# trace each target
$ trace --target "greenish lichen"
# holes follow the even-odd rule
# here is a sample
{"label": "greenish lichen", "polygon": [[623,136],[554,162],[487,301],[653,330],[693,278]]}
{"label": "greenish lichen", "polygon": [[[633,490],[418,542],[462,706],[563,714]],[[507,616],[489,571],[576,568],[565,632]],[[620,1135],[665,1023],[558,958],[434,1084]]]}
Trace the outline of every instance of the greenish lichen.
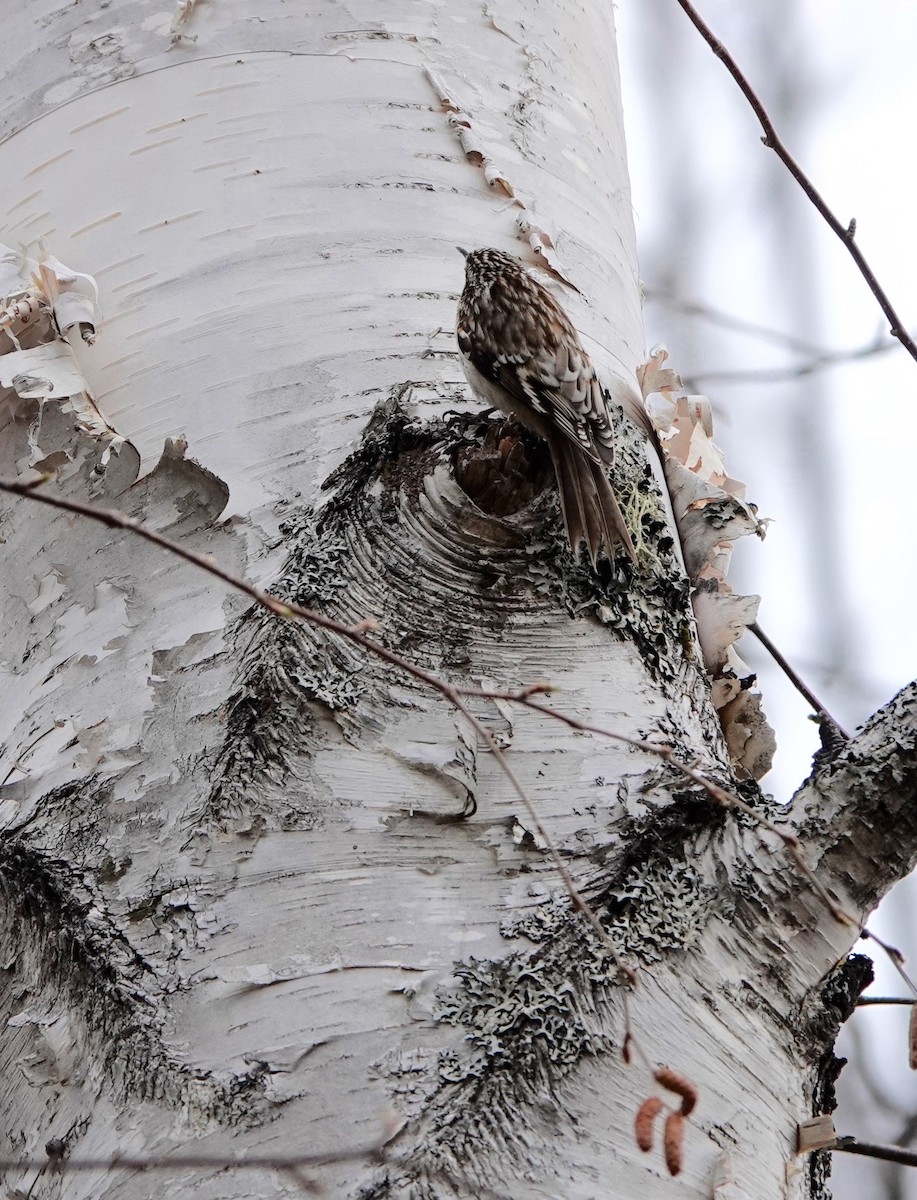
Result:
{"label": "greenish lichen", "polygon": [[547,491],[539,502],[546,516],[527,544],[527,576],[537,594],[549,596],[572,617],[591,613],[617,636],[631,640],[657,682],[665,684],[678,677],[680,665],[695,658],[690,585],[675,554],[673,540],[655,477],[641,452],[639,458],[630,445],[630,439],[621,437],[622,450],[615,471],[615,485],[639,554],[636,567],[619,556],[613,565],[602,559],[595,570],[582,549],[574,561],[564,533],[555,490]]}

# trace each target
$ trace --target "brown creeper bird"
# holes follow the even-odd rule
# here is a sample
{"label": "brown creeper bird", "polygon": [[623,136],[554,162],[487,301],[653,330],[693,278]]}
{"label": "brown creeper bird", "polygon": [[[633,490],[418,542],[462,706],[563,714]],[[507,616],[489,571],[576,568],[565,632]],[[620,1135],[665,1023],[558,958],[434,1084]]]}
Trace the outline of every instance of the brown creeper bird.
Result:
{"label": "brown creeper bird", "polygon": [[606,402],[594,368],[572,324],[549,291],[529,274],[520,260],[498,249],[485,248],[466,253],[466,280],[459,302],[456,333],[463,368],[474,393],[487,404],[513,417],[547,442],[555,472],[565,526],[574,555],[584,539],[594,566],[603,548],[611,561],[616,543],[635,561],[634,545],[605,471],[614,462],[613,431]]}

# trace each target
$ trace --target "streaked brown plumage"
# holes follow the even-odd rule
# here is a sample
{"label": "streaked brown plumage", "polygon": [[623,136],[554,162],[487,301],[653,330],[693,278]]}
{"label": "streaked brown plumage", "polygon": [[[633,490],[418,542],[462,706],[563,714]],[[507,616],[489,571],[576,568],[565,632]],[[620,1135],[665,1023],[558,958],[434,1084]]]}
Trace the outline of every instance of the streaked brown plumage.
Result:
{"label": "streaked brown plumage", "polygon": [[550,292],[528,273],[518,258],[497,249],[485,248],[466,253],[466,281],[458,306],[457,337],[463,368],[473,390],[485,403],[513,416],[547,442],[555,470],[566,531],[575,555],[584,540],[594,565],[604,545],[606,555],[612,560],[616,543],[635,561],[634,545],[605,471],[614,462],[613,431],[605,399],[593,366],[573,326]]}

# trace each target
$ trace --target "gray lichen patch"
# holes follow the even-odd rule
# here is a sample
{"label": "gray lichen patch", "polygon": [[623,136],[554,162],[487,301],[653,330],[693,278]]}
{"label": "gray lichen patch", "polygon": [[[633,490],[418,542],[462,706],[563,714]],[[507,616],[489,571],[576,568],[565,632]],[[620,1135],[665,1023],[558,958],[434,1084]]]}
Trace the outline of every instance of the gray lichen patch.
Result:
{"label": "gray lichen patch", "polygon": [[[230,634],[238,664],[235,684],[222,709],[224,732],[218,749],[207,757],[207,772],[212,782],[204,802],[189,818],[188,825],[195,838],[223,828],[255,836],[263,829],[310,829],[319,825],[336,802],[310,768],[316,749],[325,741],[313,703],[338,716],[342,729],[349,729],[348,714],[358,706],[366,686],[362,679],[363,657],[349,643],[299,621],[282,619],[253,606],[241,615]],[[310,506],[290,507],[280,524],[278,537],[286,550],[286,558],[272,593],[290,602],[327,613],[340,609],[340,595],[347,592],[347,544],[331,530],[321,528]]]}
{"label": "gray lichen patch", "polygon": [[183,439],[169,439],[165,441],[161,457],[152,471],[136,484],[131,493],[132,509],[149,525],[156,529],[167,530],[173,538],[189,537],[192,533],[212,527],[227,503],[230,491],[224,481],[196,460],[187,456],[187,442]]}
{"label": "gray lichen patch", "polygon": [[[634,871],[620,887],[601,888],[599,895],[591,900],[596,911],[603,917],[606,933],[618,957],[628,962],[657,963],[667,952],[689,948],[698,940],[711,913],[724,911],[724,903],[717,888],[704,881],[692,865],[676,860],[652,865],[648,870]],[[541,906],[533,913],[505,923],[502,929],[507,936],[524,936],[537,943],[544,943],[562,934],[570,919],[569,900],[559,898],[550,904]],[[600,959],[607,956],[607,950],[597,946]]]}
{"label": "gray lichen patch", "polygon": [[316,741],[316,723],[308,703],[309,697],[335,700],[349,695],[343,687],[336,692],[334,679],[319,680],[311,669],[310,647],[300,627],[257,610],[250,610],[239,622],[232,637],[241,654],[235,687],[223,705],[224,730],[220,745],[208,756],[207,773],[212,782],[204,802],[188,818],[189,833],[196,839],[222,829],[255,836],[263,828],[312,828],[321,821],[330,799],[311,777],[309,765]]}
{"label": "gray lichen patch", "polygon": [[596,984],[602,991],[605,1004],[614,985],[615,967],[606,953],[599,981],[579,961],[567,972],[556,972],[557,963],[527,955],[513,955],[500,962],[470,960],[456,969],[457,986],[440,996],[440,1020],[463,1028],[466,1049],[445,1051],[439,1056],[438,1073],[442,1084],[473,1084],[485,1086],[496,1072],[506,1071],[514,1078],[522,1103],[525,1090],[537,1081],[537,1088],[552,1091],[560,1076],[570,1069],[582,1055],[612,1048],[613,1038],[605,1028],[595,999]]}
{"label": "gray lichen patch", "polygon": [[[65,825],[49,821],[0,836],[0,941],[5,969],[0,975],[3,1009],[13,1017],[6,1059],[29,1067],[35,1084],[56,1088],[92,1084],[85,1097],[89,1105],[102,1079],[105,1092],[116,1102],[152,1100],[184,1110],[188,1121],[242,1122],[255,1119],[266,1106],[257,1076],[219,1078],[189,1067],[165,1040],[165,997],[173,986],[161,965],[139,951],[128,932],[130,922],[116,917],[104,891],[107,863],[100,851],[93,853],[92,820],[104,821],[108,793],[105,785],[91,779],[53,790],[42,798],[42,814],[69,813],[76,836],[71,840]],[[66,1021],[66,1038],[46,1036],[44,1030]]]}
{"label": "gray lichen patch", "polygon": [[433,1061],[411,1063],[408,1081],[393,1058],[384,1065],[399,1097],[405,1086],[424,1099],[415,1158],[418,1170],[465,1163],[474,1146],[493,1141],[513,1156],[543,1120],[560,1120],[562,1107],[560,1085],[585,1058],[608,1053],[621,1043],[623,1028],[616,992],[623,983],[616,962],[624,961],[635,967],[654,967],[671,954],[682,954],[698,944],[712,915],[728,915],[729,902],[721,887],[691,864],[691,836],[678,847],[674,824],[669,839],[643,838],[644,860],[632,862],[616,883],[604,878],[585,890],[614,948],[613,954],[571,908],[568,897],[560,896],[540,906],[536,913],[504,925],[506,936],[534,941],[537,948],[514,952],[499,961],[470,959],[455,967],[453,984],[438,991],[437,1019],[462,1031],[462,1044],[442,1049]]}
{"label": "gray lichen patch", "polygon": [[[310,764],[324,737],[313,704],[331,714],[346,738],[374,740],[384,725],[383,711],[393,705],[392,672],[345,640],[301,622],[286,622],[254,609],[243,615],[232,636],[240,658],[236,687],[225,706],[225,736],[209,768],[215,779],[203,810],[194,815],[193,828],[230,828],[257,832],[258,827],[310,828],[320,822],[334,801],[310,771]],[[390,475],[398,467],[398,486],[417,498],[435,459],[428,432],[411,425],[398,388],[392,399],[377,408],[355,453],[328,481],[336,493],[319,515],[307,506],[289,508],[278,529],[287,556],[272,592],[285,599],[353,624],[368,614],[385,618],[381,639],[402,649],[410,628],[429,630],[429,621],[416,621],[415,606],[433,603],[418,582],[414,552],[395,544],[381,551],[378,544],[400,520],[400,504]],[[463,659],[462,635],[438,622],[434,637],[438,657]],[[399,678],[396,686],[408,694],[412,683]]]}
{"label": "gray lichen patch", "polygon": [[638,452],[629,428],[617,412],[619,454],[613,481],[629,523],[638,553],[637,567],[619,558],[613,565],[602,559],[595,571],[582,551],[575,562],[564,537],[555,490],[549,488],[541,499],[541,522],[528,541],[526,573],[537,593],[550,597],[571,617],[590,613],[617,636],[632,641],[655,681],[664,687],[687,669],[698,670],[699,659],[689,585],[677,557],[658,484],[642,451]]}

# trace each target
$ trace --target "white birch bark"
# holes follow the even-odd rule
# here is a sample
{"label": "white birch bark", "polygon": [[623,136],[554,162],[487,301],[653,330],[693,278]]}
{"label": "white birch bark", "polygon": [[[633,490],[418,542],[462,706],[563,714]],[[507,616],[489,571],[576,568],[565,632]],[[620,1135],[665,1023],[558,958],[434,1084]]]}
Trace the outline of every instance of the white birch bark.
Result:
{"label": "white birch bark", "polygon": [[[374,616],[387,644],[459,683],[555,681],[562,710],[629,735],[662,737],[726,781],[729,771],[695,646],[687,590],[638,436],[622,423],[619,485],[634,517],[644,507],[648,566],[637,579],[597,579],[568,558],[551,489],[514,512],[486,451],[462,381],[450,329],[463,266],[454,244],[515,247],[516,207],[463,152],[430,78],[441,81],[535,224],[556,234],[568,307],[608,385],[625,401],[643,347],[610,4],[371,4],[197,3],[170,35],[171,12],[131,0],[9,13],[0,152],[7,210],[0,238],[10,246],[42,237],[57,258],[99,280],[105,321],[92,348],[71,337],[74,358],[53,375],[62,343],[3,354],[2,476],[54,468],[62,494],[119,506],[235,571],[349,621]],[[72,1159],[127,1154],[327,1154],[388,1138],[388,1164],[359,1159],[309,1173],[339,1197],[671,1195],[659,1154],[643,1157],[633,1144],[633,1112],[653,1084],[643,1065],[622,1065],[622,990],[613,967],[571,906],[523,807],[470,725],[441,700],[332,637],[265,618],[191,568],[126,534],[4,499],[0,806],[6,1023],[0,1044],[13,1097],[3,1108],[4,1141],[25,1159],[60,1137]],[[502,742],[569,869],[642,979],[631,1005],[641,1048],[697,1081],[702,1101],[689,1126],[681,1195],[769,1197],[812,1194],[809,1168],[792,1154],[796,1123],[808,1115],[832,1029],[819,1024],[821,980],[852,942],[783,857],[650,755],[572,732],[550,719],[480,701],[473,710]],[[813,859],[845,903],[863,913],[913,860],[913,699],[904,697],[799,800]],[[297,1182],[276,1172],[171,1171],[156,1178],[102,1169],[53,1183],[63,1196],[295,1195]],[[84,388],[118,436],[85,421]],[[8,1185],[26,1194],[36,1173],[23,1170]]]}

